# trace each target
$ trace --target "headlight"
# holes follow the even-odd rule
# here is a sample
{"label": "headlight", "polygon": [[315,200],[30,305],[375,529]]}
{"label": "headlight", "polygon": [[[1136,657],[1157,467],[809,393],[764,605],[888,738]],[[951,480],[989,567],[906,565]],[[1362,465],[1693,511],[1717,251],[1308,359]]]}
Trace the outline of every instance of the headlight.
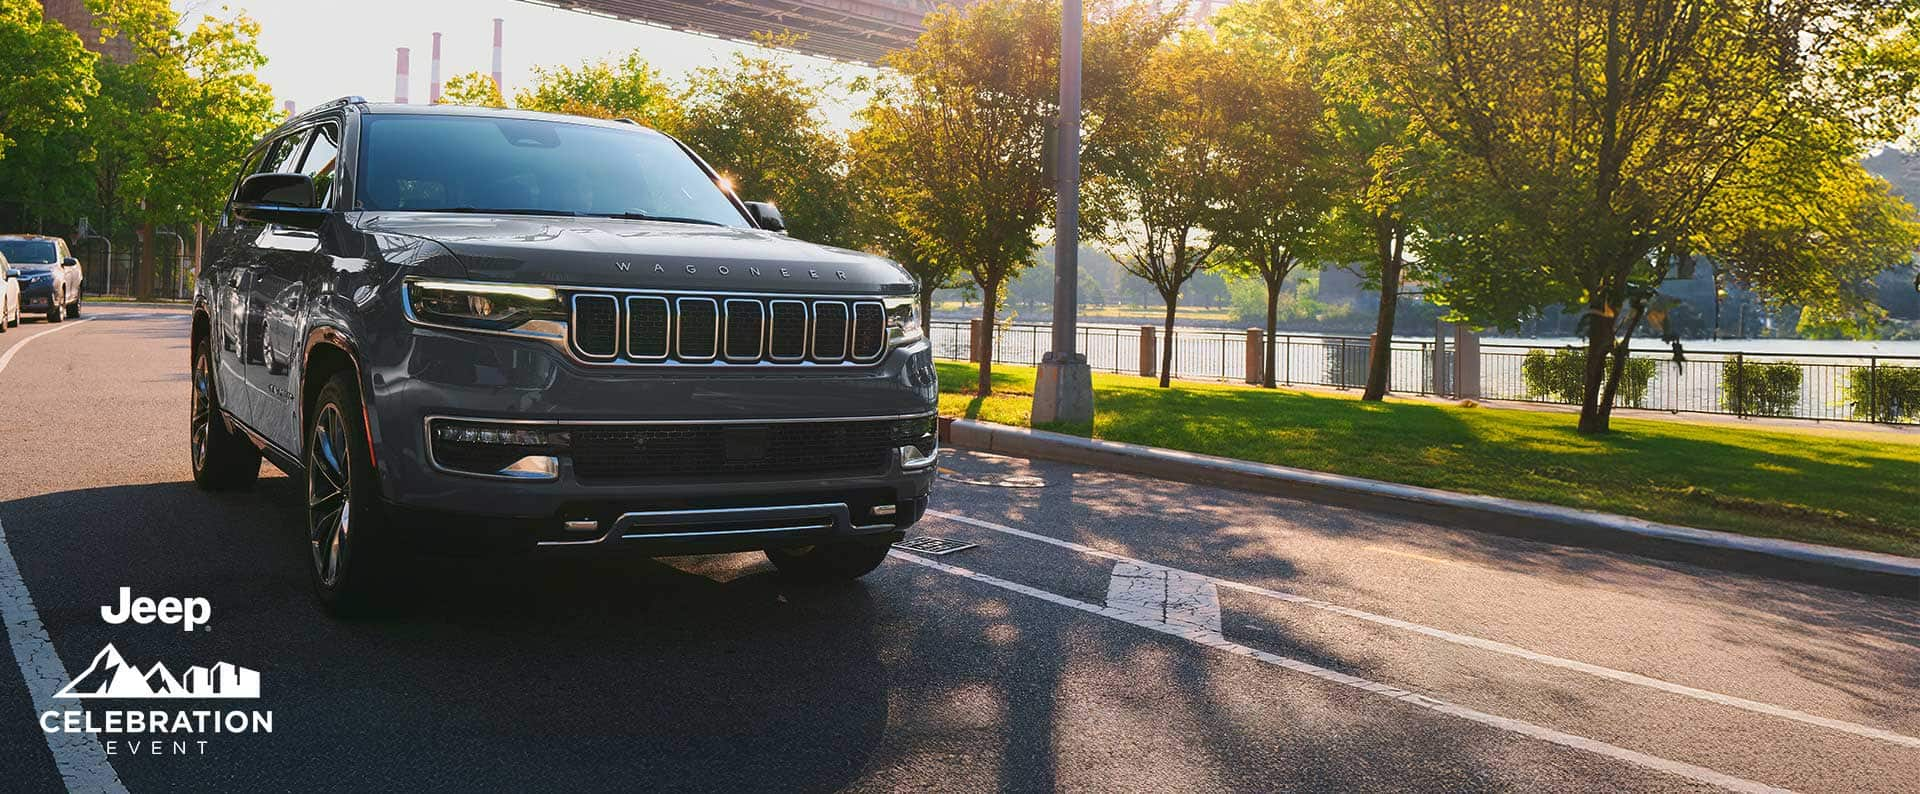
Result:
{"label": "headlight", "polygon": [[403,285],[410,316],[423,323],[564,339],[566,312],[558,291],[548,287],[490,283],[420,279],[410,279]]}
{"label": "headlight", "polygon": [[909,343],[923,338],[924,332],[919,314],[917,297],[890,297],[884,299],[887,330],[890,345]]}

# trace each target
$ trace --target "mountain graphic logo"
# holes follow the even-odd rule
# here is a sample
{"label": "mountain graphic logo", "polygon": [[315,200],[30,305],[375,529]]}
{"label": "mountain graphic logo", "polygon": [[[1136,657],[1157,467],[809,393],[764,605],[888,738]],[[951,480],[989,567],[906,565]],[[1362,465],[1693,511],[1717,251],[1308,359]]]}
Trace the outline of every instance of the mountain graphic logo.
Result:
{"label": "mountain graphic logo", "polygon": [[188,668],[183,675],[177,676],[158,661],[144,672],[129,664],[110,643],[97,654],[87,669],[54,695],[55,698],[151,698],[236,699],[260,697],[259,672],[221,661],[210,667],[196,666]]}

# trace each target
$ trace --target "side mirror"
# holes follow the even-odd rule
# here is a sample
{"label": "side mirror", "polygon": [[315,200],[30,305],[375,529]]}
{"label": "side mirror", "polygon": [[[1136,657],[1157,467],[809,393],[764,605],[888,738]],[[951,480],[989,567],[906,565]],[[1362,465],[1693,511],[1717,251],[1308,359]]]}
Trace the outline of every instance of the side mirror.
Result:
{"label": "side mirror", "polygon": [[234,214],[249,221],[269,223],[304,229],[319,229],[329,212],[319,206],[312,178],[304,174],[281,173],[264,173],[249,176],[242,182],[232,208]]}
{"label": "side mirror", "polygon": [[785,232],[787,228],[783,218],[775,205],[768,202],[749,201],[744,203],[751,218],[759,228],[771,231]]}
{"label": "side mirror", "polygon": [[74,267],[80,264],[79,259],[70,256],[63,259],[61,263],[62,267]]}

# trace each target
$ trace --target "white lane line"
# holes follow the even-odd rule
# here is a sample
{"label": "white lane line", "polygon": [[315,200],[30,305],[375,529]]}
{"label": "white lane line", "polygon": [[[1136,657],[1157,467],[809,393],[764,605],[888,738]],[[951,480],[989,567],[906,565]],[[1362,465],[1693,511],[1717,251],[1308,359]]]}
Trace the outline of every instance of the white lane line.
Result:
{"label": "white lane line", "polygon": [[43,336],[77,326],[96,318],[88,318],[68,321],[57,327],[49,328],[19,341],[0,355],[0,371],[4,371],[17,352],[31,342]]}
{"label": "white lane line", "polygon": [[1216,586],[1203,577],[1171,568],[1118,561],[1111,572],[1106,606],[1127,609],[1145,619],[1178,626],[1203,629],[1216,633],[1222,632],[1221,612]]}
{"label": "white lane line", "polygon": [[[1705,690],[1629,672],[1536,652],[1519,646],[1444,630],[1294,594],[1196,573],[1191,574],[1224,588],[1261,596],[1408,631],[1466,647],[1495,652],[1546,665],[1708,702],[1869,738],[1911,748],[1920,748],[1920,738],[1766,703]],[[968,516],[929,509],[928,515],[1048,544],[1115,561],[1147,565],[1155,565],[1134,558]]]}
{"label": "white lane line", "polygon": [[[69,675],[57,654],[35,608],[6,540],[4,527],[0,525],[0,620],[4,620],[6,634],[32,700],[36,716],[47,711],[58,711],[62,708],[53,702],[52,695],[68,682]],[[125,791],[95,734],[58,732],[44,733],[58,770],[68,790],[75,792],[121,792]],[[6,359],[0,356],[0,367],[4,367]]]}
{"label": "white lane line", "polygon": [[1131,607],[1099,606],[964,568],[896,550],[890,556],[941,572],[1173,636],[1216,649],[1433,711],[1513,733],[1663,772],[1737,792],[1778,792],[1789,791],[1687,763],[1662,758],[1557,730],[1467,708],[1452,703],[1232,642],[1216,631],[1180,625],[1143,616]]}
{"label": "white lane line", "polygon": [[[58,656],[40,619],[6,540],[4,527],[0,525],[0,617],[36,713],[60,710],[50,697],[69,681],[69,675]],[[94,734],[54,732],[44,734],[60,775],[69,791],[124,792],[124,788]],[[0,354],[0,371],[4,371],[21,348],[40,337],[76,326],[94,318],[85,318],[44,330],[20,341]]]}

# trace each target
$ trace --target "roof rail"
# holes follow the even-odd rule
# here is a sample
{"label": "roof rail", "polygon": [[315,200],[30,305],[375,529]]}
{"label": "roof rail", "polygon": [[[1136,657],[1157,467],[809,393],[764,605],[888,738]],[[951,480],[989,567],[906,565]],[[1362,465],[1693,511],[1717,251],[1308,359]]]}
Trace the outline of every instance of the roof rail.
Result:
{"label": "roof rail", "polygon": [[617,122],[635,126],[642,126],[640,123],[633,119],[624,117],[613,119]]}
{"label": "roof rail", "polygon": [[321,104],[309,109],[309,112],[342,107],[351,104],[366,104],[364,97],[357,95],[348,95]]}

